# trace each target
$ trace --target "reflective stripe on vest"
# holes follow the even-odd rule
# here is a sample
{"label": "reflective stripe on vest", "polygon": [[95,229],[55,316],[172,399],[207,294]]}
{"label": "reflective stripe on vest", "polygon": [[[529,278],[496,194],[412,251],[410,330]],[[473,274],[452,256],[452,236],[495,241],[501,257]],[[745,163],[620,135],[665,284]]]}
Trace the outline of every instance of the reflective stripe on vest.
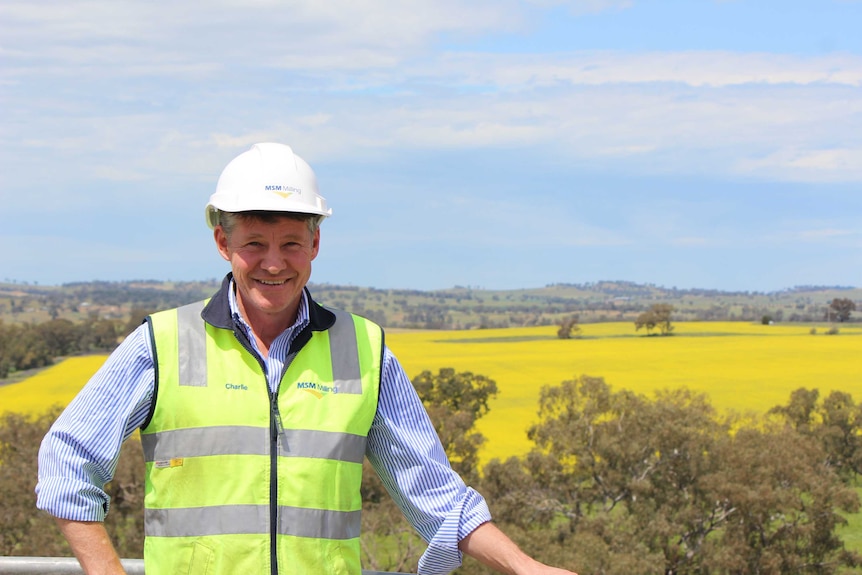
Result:
{"label": "reflective stripe on vest", "polygon": [[[268,456],[270,450],[259,447],[268,445],[270,430],[255,427],[223,426],[219,427],[183,429],[155,433],[147,436],[144,445],[145,462],[168,461],[177,458],[235,454]],[[287,457],[294,456],[338,460],[362,464],[365,451],[365,438],[357,435],[322,431],[285,429],[282,435],[283,441],[279,442],[279,456]]]}
{"label": "reflective stripe on vest", "polygon": [[[169,537],[190,537],[204,535],[243,534],[269,534],[269,515],[267,506],[244,505],[214,506],[174,509],[147,509],[144,516],[148,526],[148,536]],[[280,506],[278,511],[281,534],[300,537],[330,539],[348,539],[356,537],[360,528],[360,511],[343,512]]]}
{"label": "reflective stripe on vest", "polygon": [[[269,545],[274,543],[280,571],[297,573],[339,573],[359,573],[360,494],[361,470],[369,429],[376,409],[383,345],[379,326],[340,310],[331,329],[315,332],[287,367],[279,388],[278,407],[285,429],[274,437],[271,425],[271,397],[260,361],[241,345],[231,331],[208,326],[200,317],[203,302],[151,315],[157,365],[157,400],[151,423],[141,433],[147,470],[145,561],[148,575],[179,570],[194,572],[194,563],[208,564],[209,573],[266,572],[273,566]],[[277,502],[270,501],[270,479],[274,461],[277,465]]]}

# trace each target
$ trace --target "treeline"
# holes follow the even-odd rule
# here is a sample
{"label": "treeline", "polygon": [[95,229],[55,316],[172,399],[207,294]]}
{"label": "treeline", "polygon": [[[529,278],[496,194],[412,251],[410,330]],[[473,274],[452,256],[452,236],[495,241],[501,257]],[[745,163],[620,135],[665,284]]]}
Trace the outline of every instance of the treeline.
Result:
{"label": "treeline", "polygon": [[[309,288],[316,299],[326,305],[362,315],[386,327],[430,329],[471,329],[558,325],[564,317],[578,314],[582,323],[614,321],[632,322],[655,303],[666,303],[675,307],[675,321],[758,321],[767,316],[776,322],[817,322],[835,320],[829,313],[830,302],[836,298],[862,303],[862,289],[834,287],[799,289],[770,293],[705,290],[683,290],[622,282],[598,282],[587,284],[557,284],[535,289],[491,290],[463,287],[431,291],[370,288],[311,283]],[[218,288],[218,281],[207,282],[95,282],[48,286],[0,284],[0,318],[10,323],[40,323],[49,319],[68,319],[79,323],[94,314],[103,319],[123,319],[136,307],[157,311],[208,297]],[[860,314],[851,312],[846,321],[860,320]]]}
{"label": "treeline", "polygon": [[101,318],[94,314],[87,319],[77,323],[67,319],[59,318],[36,324],[8,324],[0,320],[0,379],[5,378],[14,373],[49,366],[59,357],[89,353],[104,353],[112,351],[120,341],[140,324],[149,312],[142,310],[132,310],[130,318],[124,320]]}
{"label": "treeline", "polygon": [[[856,491],[862,471],[862,408],[848,393],[834,392],[822,398],[816,389],[798,389],[785,404],[760,417],[717,414],[706,398],[686,390],[664,391],[651,398],[628,391],[614,391],[602,378],[586,376],[542,389],[537,423],[527,432],[535,447],[525,456],[492,461],[480,469],[477,453],[485,439],[474,427],[498,391],[494,381],[478,374],[442,369],[437,373],[425,371],[413,380],[455,468],[486,497],[496,522],[532,555],[548,563],[570,567],[582,574],[627,575],[634,573],[698,574],[755,573],[765,575],[799,573],[827,575],[859,571],[862,556],[846,549],[838,534],[847,514],[860,512],[860,501]],[[37,444],[55,416],[55,411],[33,421],[14,414],[0,418],[0,555],[64,555],[69,551],[50,519],[34,510]],[[411,530],[374,473],[367,468],[363,480],[363,565],[365,569],[412,572],[425,545]],[[143,466],[139,442],[133,439],[125,444],[116,478],[108,485],[113,501],[107,525],[122,556],[142,556]],[[469,558],[457,573],[468,575],[491,573]]]}
{"label": "treeline", "polygon": [[[793,573],[831,574],[857,572],[862,564],[862,555],[846,549],[838,533],[846,514],[860,512],[858,488],[862,469],[862,408],[848,393],[834,392],[823,399],[815,389],[798,389],[785,404],[760,417],[717,413],[705,397],[683,389],[658,393],[653,399],[628,391],[614,391],[602,378],[586,376],[543,389],[539,402],[538,423],[527,432],[535,447],[525,456],[491,461],[478,472],[475,455],[484,438],[475,432],[474,422],[487,412],[488,399],[497,393],[492,381],[468,373],[456,374],[452,369],[419,375],[414,382],[433,419],[455,467],[486,496],[496,522],[530,554],[552,564],[566,566],[584,574],[621,575],[635,573],[695,574],[755,573],[766,575]],[[367,492],[378,496],[366,500],[366,536],[366,565],[375,570],[411,570],[424,546],[413,537],[392,503],[372,487]],[[469,559],[457,573],[473,575],[492,573]],[[365,474],[368,485],[378,485],[373,475]],[[383,544],[379,534],[389,535]]]}
{"label": "treeline", "polygon": [[8,314],[25,314],[29,311],[39,310],[46,313],[52,318],[88,315],[90,308],[98,309],[101,315],[109,314],[114,310],[134,308],[165,309],[178,306],[211,295],[219,285],[215,280],[204,282],[166,282],[137,280],[126,282],[111,282],[101,281],[68,283],[61,286],[49,286],[6,284],[0,293]]}

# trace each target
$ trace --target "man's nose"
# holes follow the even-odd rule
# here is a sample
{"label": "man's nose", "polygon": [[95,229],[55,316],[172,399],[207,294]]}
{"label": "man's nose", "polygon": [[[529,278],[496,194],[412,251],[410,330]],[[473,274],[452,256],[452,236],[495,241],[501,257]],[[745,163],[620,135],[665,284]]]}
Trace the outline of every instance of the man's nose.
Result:
{"label": "man's nose", "polygon": [[270,247],[264,255],[261,267],[272,274],[276,274],[285,269],[285,259],[277,247]]}

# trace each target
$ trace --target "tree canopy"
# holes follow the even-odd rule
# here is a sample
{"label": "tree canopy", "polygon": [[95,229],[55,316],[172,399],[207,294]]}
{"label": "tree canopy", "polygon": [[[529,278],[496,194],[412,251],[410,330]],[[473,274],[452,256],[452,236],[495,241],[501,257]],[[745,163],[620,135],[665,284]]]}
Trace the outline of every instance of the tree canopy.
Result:
{"label": "tree canopy", "polygon": [[635,321],[636,332],[645,327],[648,334],[654,329],[658,328],[662,335],[670,335],[674,328],[671,322],[671,316],[675,309],[673,305],[665,303],[658,303],[650,306],[648,310],[640,314]]}
{"label": "tree canopy", "polygon": [[849,320],[852,314],[857,308],[856,303],[852,300],[848,298],[834,298],[830,304],[828,314],[830,319],[834,317],[840,322],[845,322]]}
{"label": "tree canopy", "polygon": [[[494,381],[485,376],[444,367],[437,372],[423,371],[413,382],[456,469],[485,496],[496,522],[528,553],[545,562],[568,567],[582,574],[682,573],[839,574],[862,565],[862,555],[847,550],[837,534],[846,514],[860,511],[859,497],[854,488],[862,473],[862,408],[849,393],[834,391],[822,399],[817,389],[797,388],[785,403],[760,417],[741,418],[716,412],[706,397],[683,389],[665,390],[648,397],[626,390],[615,391],[600,377],[582,376],[541,389],[536,422],[527,432],[535,447],[525,456],[493,461],[478,470],[478,451],[484,439],[474,426],[489,410],[498,390]],[[33,419],[10,413],[0,419],[0,555],[69,555],[69,550],[49,517],[35,510],[34,486],[38,445],[58,411]],[[363,476],[363,568],[385,571],[412,571],[426,544],[415,534],[370,466]],[[131,439],[125,444],[115,479],[107,486],[113,502],[106,525],[121,556],[142,556],[143,466],[139,440]],[[475,575],[491,573],[477,562],[467,559],[458,574]]]}

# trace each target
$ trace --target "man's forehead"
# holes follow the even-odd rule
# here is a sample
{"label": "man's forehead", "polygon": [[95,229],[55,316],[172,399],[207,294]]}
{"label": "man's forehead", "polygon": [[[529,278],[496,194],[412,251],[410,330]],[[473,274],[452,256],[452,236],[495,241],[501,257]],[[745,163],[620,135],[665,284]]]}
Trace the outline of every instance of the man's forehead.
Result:
{"label": "man's forehead", "polygon": [[257,219],[243,219],[237,222],[235,232],[247,237],[279,235],[277,236],[306,237],[310,234],[306,222],[281,217],[278,221],[268,221]]}

